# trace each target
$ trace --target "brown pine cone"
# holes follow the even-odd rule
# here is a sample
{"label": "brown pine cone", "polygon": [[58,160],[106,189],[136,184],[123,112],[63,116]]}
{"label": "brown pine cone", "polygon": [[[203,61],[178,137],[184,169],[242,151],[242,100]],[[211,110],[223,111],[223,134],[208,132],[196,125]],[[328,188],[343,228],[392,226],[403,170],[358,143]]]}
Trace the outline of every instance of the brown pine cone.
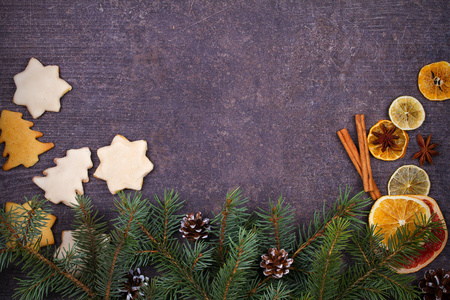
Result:
{"label": "brown pine cone", "polygon": [[423,299],[428,300],[450,300],[450,271],[445,272],[443,269],[437,269],[437,271],[431,270],[425,271],[424,278],[419,281],[418,286],[422,289],[424,297]]}
{"label": "brown pine cone", "polygon": [[284,275],[289,273],[289,267],[293,262],[293,258],[288,258],[288,253],[283,249],[279,250],[275,248],[270,248],[267,254],[261,256],[262,260],[259,267],[265,268],[264,272],[263,272],[265,276],[271,276],[275,278],[280,278]]}
{"label": "brown pine cone", "polygon": [[209,218],[202,219],[202,215],[201,212],[197,212],[194,218],[194,213],[187,214],[181,222],[180,232],[182,232],[184,237],[190,241],[194,241],[200,239],[204,239],[208,237],[208,232],[210,229],[209,222]]}
{"label": "brown pine cone", "polygon": [[146,285],[148,284],[149,278],[141,274],[140,268],[136,268],[135,270],[131,270],[126,274],[127,281],[124,282],[124,285],[122,290],[120,290],[121,292],[126,293],[126,298],[127,300],[138,299],[139,295],[144,296],[142,295],[144,294],[140,293],[140,289],[143,284]]}

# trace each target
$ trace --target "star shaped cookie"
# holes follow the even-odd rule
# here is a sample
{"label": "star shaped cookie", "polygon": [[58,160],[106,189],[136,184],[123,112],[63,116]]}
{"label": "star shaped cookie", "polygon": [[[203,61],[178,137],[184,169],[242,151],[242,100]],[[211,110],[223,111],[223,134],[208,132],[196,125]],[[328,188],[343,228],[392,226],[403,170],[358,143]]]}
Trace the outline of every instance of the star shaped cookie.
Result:
{"label": "star shaped cookie", "polygon": [[110,192],[114,194],[126,188],[136,190],[140,190],[142,187],[144,177],[153,170],[154,164],[146,157],[147,143],[145,140],[140,140],[131,142],[121,135],[116,135],[112,141],[110,146],[106,146],[98,149],[97,154],[100,160],[100,164],[94,174],[95,177],[107,181],[107,185]]}
{"label": "star shaped cookie", "polygon": [[38,118],[46,111],[58,112],[60,109],[60,98],[73,88],[68,83],[59,77],[59,67],[55,65],[53,66],[43,66],[36,58],[31,58],[25,70],[22,72],[14,76],[14,81],[16,85],[16,91],[13,98],[13,102],[18,105],[25,105],[34,119]]}
{"label": "star shaped cookie", "polygon": [[[45,224],[41,230],[42,236],[40,243],[40,248],[45,246],[54,244],[54,237],[51,228],[57,219],[54,215],[46,213],[46,217]],[[15,222],[23,222],[23,217],[18,217],[23,214],[24,210],[27,211],[32,210],[28,202],[24,203],[23,205],[17,204],[13,202],[6,202],[5,207],[5,212],[11,212],[11,216]],[[11,247],[11,241],[7,242],[7,246]],[[30,242],[30,246],[37,241],[36,240]]]}

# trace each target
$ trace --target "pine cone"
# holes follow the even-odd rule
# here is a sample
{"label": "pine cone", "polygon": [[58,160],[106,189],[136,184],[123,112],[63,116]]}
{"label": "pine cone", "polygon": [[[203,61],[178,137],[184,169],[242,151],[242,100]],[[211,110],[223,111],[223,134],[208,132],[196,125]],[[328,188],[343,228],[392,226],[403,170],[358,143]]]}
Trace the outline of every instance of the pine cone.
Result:
{"label": "pine cone", "polygon": [[208,237],[208,232],[210,229],[209,222],[209,218],[202,219],[202,215],[201,212],[197,212],[194,218],[194,213],[187,214],[181,222],[181,227],[179,231],[183,233],[183,237],[187,238],[190,241],[194,241],[200,239],[204,239]]}
{"label": "pine cone", "polygon": [[425,271],[424,278],[419,281],[418,285],[424,293],[424,300],[450,300],[450,271],[445,272],[443,269],[437,269],[437,271],[431,270]]}
{"label": "pine cone", "polygon": [[120,290],[128,295],[126,297],[127,300],[138,299],[138,295],[144,296],[143,295],[143,294],[139,292],[140,289],[143,284],[146,285],[148,284],[149,278],[142,275],[140,271],[140,268],[136,268],[135,270],[131,270],[126,274],[127,281],[124,282],[124,289]]}
{"label": "pine cone", "polygon": [[261,256],[262,260],[259,267],[265,268],[264,272],[263,272],[265,276],[271,276],[275,278],[280,278],[284,275],[289,273],[289,267],[293,262],[293,258],[288,258],[288,253],[283,249],[279,250],[275,248],[270,248],[267,254]]}

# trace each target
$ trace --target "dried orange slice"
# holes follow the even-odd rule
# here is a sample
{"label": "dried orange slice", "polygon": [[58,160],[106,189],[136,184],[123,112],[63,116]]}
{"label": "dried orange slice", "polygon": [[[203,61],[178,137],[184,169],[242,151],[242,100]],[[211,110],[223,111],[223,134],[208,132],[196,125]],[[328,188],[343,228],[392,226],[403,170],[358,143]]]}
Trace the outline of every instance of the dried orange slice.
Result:
{"label": "dried orange slice", "polygon": [[398,128],[389,120],[380,120],[370,129],[367,137],[368,141],[368,146],[369,150],[374,157],[381,160],[388,161],[392,161],[401,158],[405,155],[406,150],[409,140],[409,136],[405,131]]}
{"label": "dried orange slice", "polygon": [[403,195],[407,194],[420,195],[428,195],[431,185],[428,174],[427,175],[426,171],[419,167],[414,165],[403,165],[396,170],[391,177],[388,183],[388,187],[387,187],[389,195]]}
{"label": "dried orange slice", "polygon": [[394,125],[399,128],[403,130],[412,130],[416,129],[421,126],[425,118],[425,112],[422,105],[416,98],[409,96],[401,96],[393,101],[389,108],[389,116]]}
{"label": "dried orange slice", "polygon": [[382,242],[387,246],[389,237],[395,234],[398,228],[402,226],[407,226],[408,230],[414,230],[416,225],[417,218],[420,214],[424,215],[426,221],[431,217],[431,211],[427,204],[419,199],[410,196],[402,195],[396,195],[394,196],[382,196],[375,202],[371,209],[369,216],[369,225],[376,225],[377,229],[384,235]]}
{"label": "dried orange slice", "polygon": [[434,101],[441,101],[446,100],[450,98],[450,64],[445,61],[440,61],[424,66],[420,71],[418,77],[418,83],[419,89],[425,98]]}
{"label": "dried orange slice", "polygon": [[433,230],[434,235],[437,237],[438,241],[434,242],[425,242],[422,246],[423,250],[420,251],[420,255],[416,259],[411,259],[409,263],[402,268],[397,270],[398,273],[412,273],[417,271],[428,265],[430,263],[440,254],[445,247],[448,239],[448,233],[444,217],[438,205],[434,199],[430,197],[422,195],[409,195],[412,197],[422,201],[430,208],[430,213],[433,214],[434,213],[433,221],[435,222],[439,221],[442,225],[440,229]]}

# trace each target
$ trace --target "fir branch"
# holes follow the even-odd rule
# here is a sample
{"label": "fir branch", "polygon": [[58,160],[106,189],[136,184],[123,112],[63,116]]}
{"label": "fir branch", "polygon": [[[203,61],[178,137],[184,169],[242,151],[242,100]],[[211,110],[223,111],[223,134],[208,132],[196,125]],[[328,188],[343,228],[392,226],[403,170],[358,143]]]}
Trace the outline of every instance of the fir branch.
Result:
{"label": "fir branch", "polygon": [[[400,227],[395,234],[388,239],[388,248],[381,246],[381,241],[382,237],[380,233],[375,231],[374,227],[371,228],[367,227],[363,232],[363,242],[359,241],[357,237],[353,237],[353,241],[356,246],[351,252],[357,258],[359,253],[363,253],[370,258],[368,264],[355,266],[349,269],[343,278],[336,300],[343,299],[352,299],[357,296],[360,296],[360,291],[364,288],[369,291],[367,288],[373,286],[372,294],[388,294],[401,297],[403,299],[413,299],[417,297],[418,291],[411,286],[412,277],[396,274],[395,269],[408,262],[409,258],[415,258],[420,253],[421,245],[424,241],[433,241],[437,238],[433,235],[433,231],[442,228],[442,222],[432,222],[432,218],[426,221],[422,215],[421,219],[417,219],[415,228],[412,232],[405,226]],[[391,278],[388,280],[382,280],[385,284],[380,286],[374,285],[376,281],[371,279],[380,278]],[[379,245],[376,249],[371,245]],[[363,245],[369,245],[365,249]],[[368,243],[367,244],[367,240],[372,240]]]}
{"label": "fir branch", "polygon": [[[371,199],[360,199],[364,192],[361,192],[349,199],[350,190],[347,188],[343,194],[341,190],[339,196],[335,202],[333,207],[327,214],[324,208],[323,217],[323,221],[320,220],[319,213],[315,212],[313,217],[313,221],[308,228],[303,230],[303,232],[299,234],[301,242],[292,256],[293,259],[305,249],[323,236],[324,233],[328,226],[338,218],[345,218],[350,220],[354,224],[364,224],[359,218],[367,214],[367,211],[363,210],[370,203]],[[302,241],[302,237],[309,236],[306,240]]]}
{"label": "fir branch", "polygon": [[203,270],[208,267],[212,264],[212,249],[208,249],[208,244],[203,241],[196,241],[191,247],[191,243],[185,243],[183,249],[184,249],[186,265],[190,266],[191,271],[198,271]]}
{"label": "fir branch", "polygon": [[259,298],[259,299],[266,300],[275,300],[290,299],[291,294],[291,290],[286,287],[287,286],[283,284],[283,282],[279,280],[275,285],[275,283],[268,286],[268,287],[265,291]]}
{"label": "fir branch", "polygon": [[[45,294],[41,291],[47,291],[49,287],[58,288],[58,284],[66,290],[61,294],[71,294],[72,298],[75,295],[79,294],[79,290],[75,290],[74,293],[69,293],[74,289],[70,285],[66,287],[61,281],[63,279],[70,281],[75,286],[79,288],[91,298],[95,296],[94,292],[72,274],[70,272],[64,271],[54,263],[39,253],[37,250],[30,246],[24,245],[20,245],[19,247],[25,263],[24,268],[32,267],[35,272],[29,272],[28,274],[42,281],[30,287],[29,280],[25,280],[19,281],[19,284],[27,290],[19,289],[19,291],[23,299],[28,299],[32,294],[34,299],[41,299]],[[41,280],[42,276],[38,270],[42,268],[46,266],[47,274],[46,280]]]}
{"label": "fir branch", "polygon": [[180,288],[179,292],[189,295],[191,293],[197,295],[198,299],[203,299],[207,300],[211,299],[207,293],[204,288],[200,283],[201,281],[197,280],[194,275],[192,266],[189,267],[184,265],[176,255],[177,251],[173,251],[174,253],[171,252],[170,247],[166,248],[165,246],[161,245],[158,249],[155,259],[157,263],[156,267],[161,271],[165,271],[170,274],[171,274],[170,279],[166,281],[167,289],[173,288],[174,284],[177,284]]}
{"label": "fir branch", "polygon": [[[159,243],[164,244],[167,242],[169,236],[171,236],[178,231],[179,227],[179,220],[181,216],[174,214],[183,206],[183,201],[180,201],[178,194],[173,191],[164,190],[164,199],[160,200],[155,194],[155,199],[158,205],[154,207],[155,213],[153,220],[149,220],[151,223],[157,221],[160,228],[162,224],[162,230],[159,230],[157,236],[159,240]],[[151,226],[146,228],[152,228]]]}
{"label": "fir branch", "polygon": [[247,198],[241,199],[241,192],[239,188],[238,188],[228,193],[227,192],[225,204],[222,208],[221,213],[212,220],[212,224],[220,223],[219,238],[217,244],[218,253],[223,257],[225,247],[228,243],[229,239],[227,237],[235,235],[239,230],[239,226],[243,224],[249,215],[246,212],[247,209],[243,206],[248,200]]}
{"label": "fir branch", "polygon": [[[196,295],[200,299],[210,299],[204,288],[200,282],[204,282],[203,278],[197,279],[195,272],[209,265],[212,250],[206,249],[207,244],[200,242],[195,243],[193,250],[188,243],[185,247],[184,252],[180,251],[178,244],[178,240],[172,237],[179,228],[179,222],[181,215],[175,214],[183,204],[179,199],[177,194],[172,191],[168,192],[164,191],[164,201],[155,196],[156,206],[149,204],[150,212],[146,221],[138,224],[140,229],[143,234],[141,238],[141,244],[137,250],[138,258],[136,262],[145,265],[151,257],[156,264],[156,268],[161,272],[166,272],[170,280],[165,280],[163,289],[167,291],[171,290],[176,286],[180,286],[179,292],[180,294],[191,292]],[[181,254],[185,252],[185,257]]]}
{"label": "fir branch", "polygon": [[269,238],[267,242],[266,249],[274,246],[275,245],[277,249],[284,249],[289,252],[291,247],[291,245],[296,238],[293,232],[294,228],[293,226],[294,214],[290,205],[284,205],[284,199],[280,196],[276,204],[269,200],[269,211],[262,210],[256,214],[262,219],[258,222],[258,226],[263,233],[264,231],[263,237],[267,236]]}
{"label": "fir branch", "polygon": [[258,290],[259,289],[261,288],[268,282],[272,279],[271,275],[270,277],[266,277],[262,280],[259,280],[255,282],[255,287],[251,289],[247,296],[249,298],[253,296]]}
{"label": "fir branch", "polygon": [[72,209],[74,213],[75,219],[73,227],[77,229],[73,231],[73,237],[76,241],[76,246],[77,250],[80,254],[78,258],[73,260],[74,268],[78,270],[80,275],[80,280],[87,283],[85,284],[94,289],[97,272],[99,268],[99,258],[103,253],[106,243],[109,239],[106,234],[107,230],[106,226],[106,222],[100,222],[102,218],[97,216],[97,210],[94,213],[90,198],[83,196],[77,196],[77,202]]}
{"label": "fir branch", "polygon": [[[119,213],[109,239],[105,237],[106,225],[93,213],[89,198],[79,197],[79,204],[75,209],[75,246],[64,254],[64,259],[54,259],[49,247],[43,250],[27,242],[39,240],[39,226],[43,224],[45,208],[41,211],[42,203],[36,202],[30,212],[19,211],[22,220],[0,211],[0,268],[20,258],[23,263],[23,270],[30,270],[27,277],[19,281],[18,294],[25,298],[42,299],[50,290],[73,299],[120,297],[124,276],[134,264],[142,266],[150,262],[163,277],[154,277],[148,284],[141,287],[143,299],[202,299],[206,300],[233,299],[350,299],[361,298],[378,299],[391,296],[397,299],[413,299],[418,290],[411,286],[411,277],[396,273],[395,269],[407,263],[407,257],[417,255],[422,242],[437,240],[432,232],[442,228],[442,224],[435,225],[429,220],[417,220],[417,231],[411,233],[402,227],[388,244],[388,248],[379,247],[381,237],[373,229],[359,226],[369,200],[361,199],[361,193],[350,199],[348,190],[341,192],[331,210],[315,214],[310,225],[300,230],[298,238],[292,238],[293,212],[280,196],[277,203],[269,203],[269,210],[249,215],[244,205],[247,199],[241,199],[240,190],[236,189],[228,193],[222,211],[213,218],[212,239],[193,242],[181,241],[176,236],[181,218],[177,213],[182,204],[175,192],[164,192],[164,200],[155,196],[156,204],[141,199],[141,195],[126,196],[122,193],[114,201]],[[270,245],[293,250],[295,259],[289,274],[278,280],[263,276],[259,265],[259,256]],[[343,272],[342,251],[347,251],[355,263]],[[73,266],[82,273],[75,276]],[[352,244],[346,242],[352,233]]]}
{"label": "fir branch", "polygon": [[10,247],[6,244],[12,240],[19,240],[19,235],[15,231],[12,226],[7,220],[10,220],[10,214],[2,210],[0,213],[0,234],[1,232],[0,241],[0,271],[8,267],[10,263],[14,261],[17,255],[14,255],[14,251],[10,244]]}
{"label": "fir branch", "polygon": [[99,287],[101,294],[106,300],[119,294],[121,289],[120,280],[132,266],[137,246],[137,241],[135,238],[140,232],[139,222],[143,222],[148,213],[148,208],[145,200],[141,200],[141,195],[137,192],[132,199],[129,195],[127,197],[122,191],[119,195],[119,199],[115,199],[114,201],[119,213],[114,225],[115,229],[111,234],[111,243],[105,247],[104,254],[99,259],[99,269],[97,285]]}
{"label": "fir branch", "polygon": [[30,208],[26,208],[22,205],[16,205],[9,212],[2,211],[2,225],[0,231],[4,236],[4,240],[7,242],[6,247],[12,247],[15,243],[20,243],[24,245],[29,244],[33,244],[37,247],[39,245],[42,233],[42,229],[45,225],[45,221],[47,221],[46,213],[49,209],[45,202],[37,197],[33,197],[29,202],[26,197],[25,199],[29,207]]}
{"label": "fir branch", "polygon": [[[19,280],[19,288],[16,296],[21,294],[23,298],[41,299],[46,295],[49,290],[58,290],[64,295],[76,295],[81,296],[80,292],[86,293],[89,297],[94,297],[94,292],[70,273],[64,270],[58,266],[52,261],[39,252],[40,235],[45,223],[47,213],[44,206],[44,201],[34,197],[28,204],[31,210],[27,210],[22,206],[18,206],[17,210],[14,209],[7,213],[3,211],[0,214],[1,230],[2,234],[5,239],[14,240],[10,247],[3,253],[14,252],[11,259],[21,258],[19,263],[22,263],[22,270],[31,269],[28,273],[28,279]],[[35,241],[34,245],[29,241]],[[74,290],[75,287],[81,290]],[[59,281],[59,285],[54,284]]]}
{"label": "fir branch", "polygon": [[320,300],[327,299],[331,299],[337,290],[337,284],[339,277],[339,273],[343,263],[341,251],[344,249],[347,242],[351,235],[351,230],[348,230],[350,223],[348,220],[341,218],[336,218],[330,223],[326,230],[322,246],[315,254],[316,259],[312,265],[312,269],[310,272],[309,283],[311,287],[311,294],[316,299]]}
{"label": "fir branch", "polygon": [[230,238],[230,251],[227,259],[214,280],[211,285],[211,294],[214,295],[214,299],[237,299],[247,295],[240,295],[240,285],[248,281],[247,274],[251,267],[255,257],[253,256],[257,249],[257,235],[255,231],[248,231],[241,228],[235,241]]}
{"label": "fir branch", "polygon": [[[69,272],[65,271],[37,251],[33,246],[18,244],[16,249],[20,251],[22,256],[22,262],[24,262],[23,269],[31,268],[35,271],[28,272],[29,275],[41,280],[40,284],[35,284],[34,286],[30,287],[28,280],[21,280],[21,286],[25,287],[25,291],[22,289],[18,289],[24,298],[28,298],[28,295],[36,295],[32,298],[41,299],[44,294],[42,291],[47,291],[49,286],[55,288],[54,283],[59,282],[60,286],[66,286],[58,281],[61,279],[65,279],[69,281],[74,285],[79,288],[91,298],[95,296],[93,291],[83,283],[76,278]],[[46,280],[42,280],[42,272],[46,272],[48,274]],[[70,291],[70,285],[66,289]],[[49,279],[53,279],[51,283]],[[45,270],[43,271],[37,271],[39,270]],[[78,295],[78,292],[74,293]]]}
{"label": "fir branch", "polygon": [[2,245],[2,249],[0,249],[0,272],[7,268],[8,267],[10,262],[14,260],[14,255],[13,257],[14,252],[9,248],[4,248],[7,247]]}

